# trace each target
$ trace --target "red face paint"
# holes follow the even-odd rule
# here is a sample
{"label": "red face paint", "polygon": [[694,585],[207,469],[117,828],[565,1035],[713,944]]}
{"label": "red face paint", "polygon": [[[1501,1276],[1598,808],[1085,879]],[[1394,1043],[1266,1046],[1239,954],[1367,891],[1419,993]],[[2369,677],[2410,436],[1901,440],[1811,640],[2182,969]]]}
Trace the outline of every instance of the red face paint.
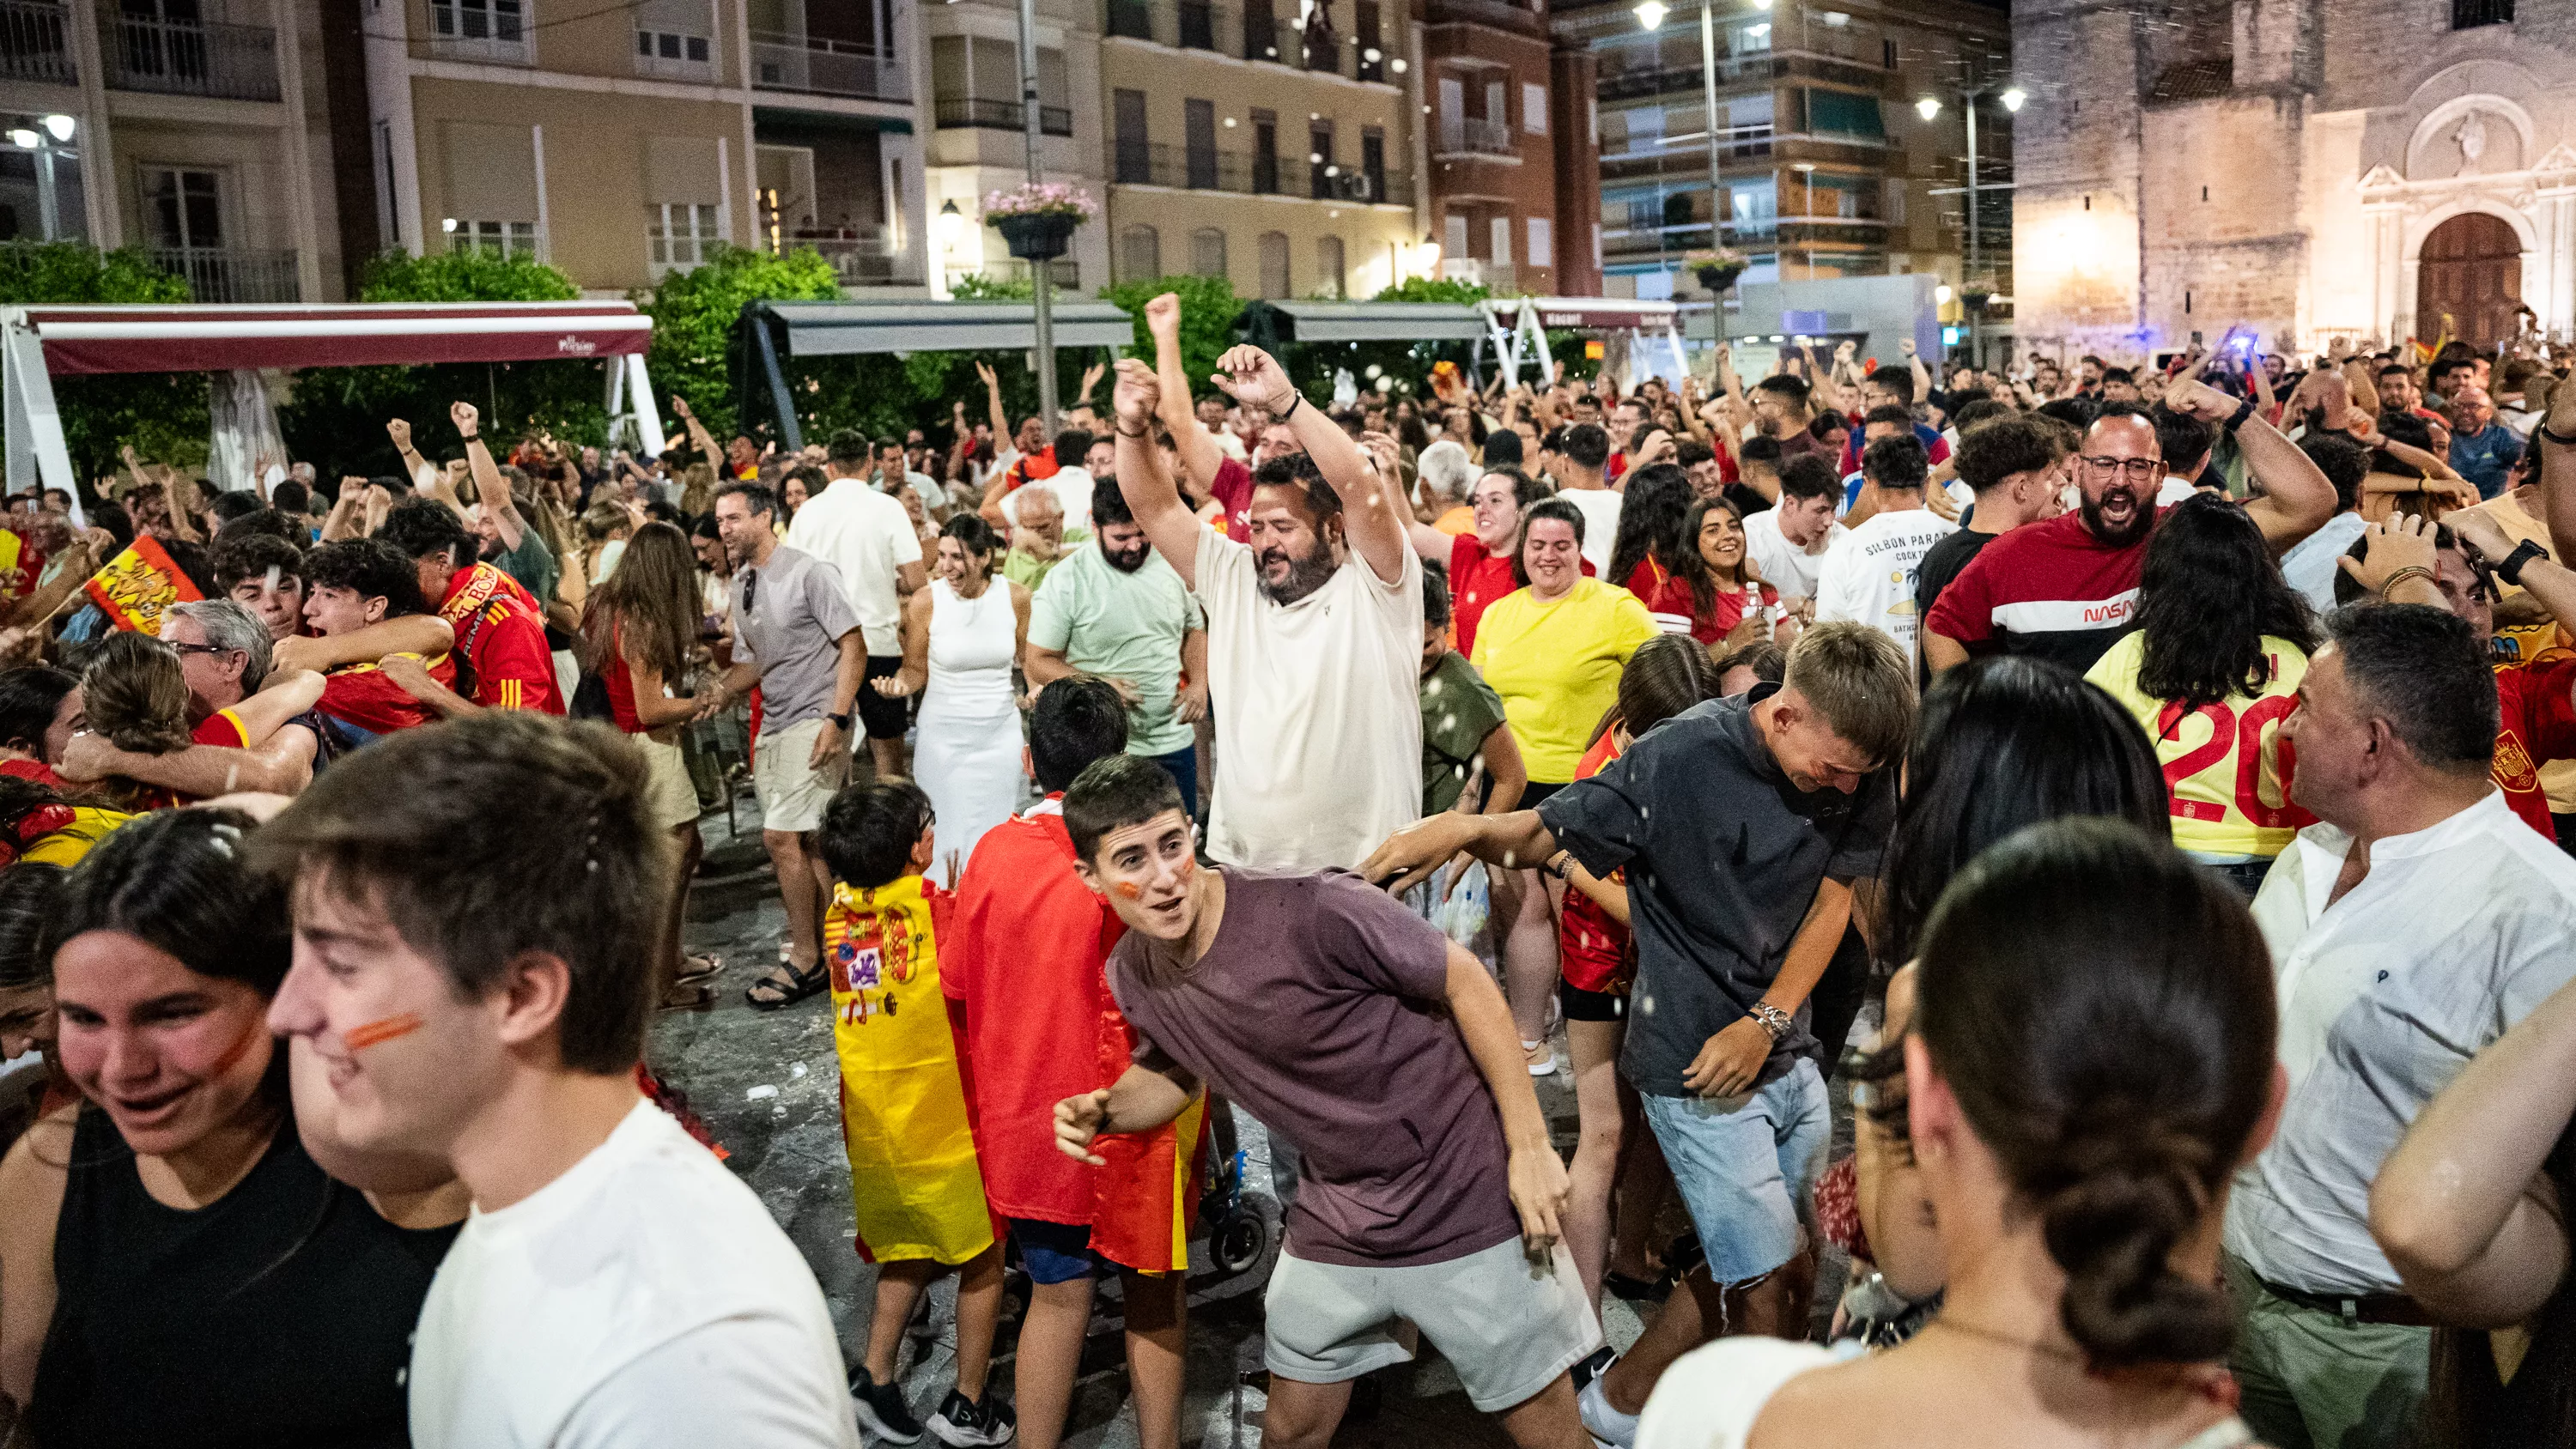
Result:
{"label": "red face paint", "polygon": [[224,1076],[247,1056],[253,1047],[270,1036],[264,1018],[254,1020],[241,1036],[211,1067],[205,1074],[203,1080],[215,1080]]}
{"label": "red face paint", "polygon": [[1132,901],[1139,899],[1141,895],[1140,888],[1129,882],[1119,881],[1113,883],[1112,889],[1122,898]]}
{"label": "red face paint", "polygon": [[413,1013],[404,1013],[361,1025],[347,1032],[344,1039],[349,1050],[356,1051],[394,1040],[412,1033],[423,1025],[421,1018]]}

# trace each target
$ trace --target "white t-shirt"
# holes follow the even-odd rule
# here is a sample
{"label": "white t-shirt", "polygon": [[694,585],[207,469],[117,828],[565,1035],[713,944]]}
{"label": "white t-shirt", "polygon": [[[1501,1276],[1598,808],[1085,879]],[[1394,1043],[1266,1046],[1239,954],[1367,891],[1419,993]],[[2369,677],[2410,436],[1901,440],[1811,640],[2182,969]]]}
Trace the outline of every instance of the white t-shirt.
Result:
{"label": "white t-shirt", "polygon": [[2198,491],[2191,479],[2168,474],[2160,485],[2154,506],[2159,508],[2174,505],[2190,497]]}
{"label": "white t-shirt", "polygon": [[[1784,600],[1807,599],[1815,594],[1824,553],[1812,553],[1787,541],[1780,530],[1776,509],[1766,509],[1747,516],[1744,521],[1747,552],[1764,581],[1772,586]],[[1832,523],[1827,540],[1827,548],[1850,532],[1843,524]]]}
{"label": "white t-shirt", "polygon": [[1294,605],[1280,606],[1259,590],[1259,572],[1252,549],[1205,528],[1195,562],[1195,589],[1206,611],[1211,699],[1215,710],[1216,773],[1207,849],[1222,864],[1295,872],[1354,867],[1392,833],[1419,818],[1422,795],[1419,684],[1422,614],[1420,560],[1406,547],[1398,581],[1382,582],[1355,550],[1329,582]]}
{"label": "white t-shirt", "polygon": [[1567,488],[1554,496],[1571,503],[1583,513],[1585,522],[1582,556],[1592,564],[1597,574],[1607,574],[1615,544],[1624,494],[1607,489]]}
{"label": "white t-shirt", "polygon": [[898,657],[902,651],[897,573],[901,566],[922,561],[921,543],[902,502],[860,478],[839,478],[797,512],[784,539],[787,545],[832,566],[839,574],[844,592],[862,628],[869,655]]}
{"label": "white t-shirt", "polygon": [[417,1327],[407,1381],[411,1441],[422,1449],[675,1449],[712,1444],[769,1449],[857,1449],[860,1444],[834,1327],[812,1272],[755,1194],[655,1105],[641,1100],[605,1141],[553,1182],[508,1208],[470,1215],[434,1278]]}
{"label": "white t-shirt", "polygon": [[1919,564],[1926,553],[1957,526],[1922,508],[1873,514],[1832,542],[1822,560],[1815,595],[1817,620],[1852,620],[1875,626],[1895,639],[1911,665],[1917,646],[1918,623],[1914,594]]}
{"label": "white t-shirt", "polygon": [[1099,484],[1084,466],[1061,468],[1047,478],[1005,494],[999,501],[999,507],[1009,526],[1019,527],[1017,502],[1032,487],[1044,487],[1056,496],[1062,509],[1064,532],[1069,535],[1090,529],[1091,523],[1091,507],[1094,490]]}
{"label": "white t-shirt", "polygon": [[1742,1449],[1767,1402],[1788,1380],[1808,1371],[1828,1367],[1852,1355],[1819,1345],[1755,1336],[1725,1337],[1684,1355],[1661,1377],[1639,1416],[1633,1449]]}

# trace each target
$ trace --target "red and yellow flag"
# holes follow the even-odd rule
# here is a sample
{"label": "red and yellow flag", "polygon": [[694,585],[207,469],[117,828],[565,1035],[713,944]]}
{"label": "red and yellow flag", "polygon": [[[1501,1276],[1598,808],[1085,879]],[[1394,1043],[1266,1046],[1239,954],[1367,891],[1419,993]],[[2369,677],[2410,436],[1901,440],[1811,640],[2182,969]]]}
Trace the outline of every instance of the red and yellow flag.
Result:
{"label": "red and yellow flag", "polygon": [[86,591],[117,628],[157,636],[163,611],[174,603],[202,600],[202,594],[153,537],[140,535],[86,583]]}

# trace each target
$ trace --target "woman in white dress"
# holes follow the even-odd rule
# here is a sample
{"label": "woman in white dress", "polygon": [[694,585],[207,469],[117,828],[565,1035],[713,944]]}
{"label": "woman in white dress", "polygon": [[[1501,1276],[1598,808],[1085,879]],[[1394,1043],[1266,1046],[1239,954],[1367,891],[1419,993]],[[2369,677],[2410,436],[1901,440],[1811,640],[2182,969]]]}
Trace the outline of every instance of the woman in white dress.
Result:
{"label": "woman in white dress", "polygon": [[1021,801],[1023,740],[1012,673],[1025,648],[1032,596],[1026,588],[994,572],[1001,540],[981,518],[968,513],[951,519],[937,535],[936,574],[905,606],[902,626],[903,664],[897,675],[874,682],[890,698],[922,693],[914,755],[915,779],[932,801],[941,853],[928,875],[950,889],[984,832],[1011,817]]}
{"label": "woman in white dress", "polygon": [[1664,1374],[1639,1419],[1634,1449],[1748,1449],[1809,1445],[1974,1449],[2029,1445],[2217,1449],[2250,1443],[2224,1363],[2235,1325],[2220,1279],[2220,1233],[2231,1176],[2269,1141],[2286,1086],[2275,1065],[2276,1016],[2270,958],[2241,894],[2133,824],[2095,817],[2036,824],[1989,848],[1953,880],[1921,937],[1914,1033],[1904,1042],[1910,1143],[1946,1268],[1947,1296],[1939,1314],[1898,1348],[1844,1361],[1825,1348],[1749,1336],[1726,1338],[1682,1357]]}

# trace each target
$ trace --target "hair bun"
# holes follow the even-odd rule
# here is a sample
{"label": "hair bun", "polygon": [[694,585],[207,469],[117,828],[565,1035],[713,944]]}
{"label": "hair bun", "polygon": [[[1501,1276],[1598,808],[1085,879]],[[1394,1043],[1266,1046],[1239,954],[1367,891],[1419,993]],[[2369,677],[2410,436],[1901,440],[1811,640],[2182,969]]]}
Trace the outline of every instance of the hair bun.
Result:
{"label": "hair bun", "polygon": [[2066,1167],[2071,1180],[2041,1200],[2039,1207],[2045,1245],[2068,1276],[2060,1317],[2070,1336],[2100,1365],[2203,1361],[2225,1353],[2233,1332],[2226,1303],[2212,1286],[2190,1282],[2170,1269],[2170,1254],[2201,1217],[2207,1202],[2200,1185],[2207,1150],[2192,1137],[2151,1124],[2142,1130],[2132,1121],[2123,1127],[2105,1121],[2066,1144]]}

